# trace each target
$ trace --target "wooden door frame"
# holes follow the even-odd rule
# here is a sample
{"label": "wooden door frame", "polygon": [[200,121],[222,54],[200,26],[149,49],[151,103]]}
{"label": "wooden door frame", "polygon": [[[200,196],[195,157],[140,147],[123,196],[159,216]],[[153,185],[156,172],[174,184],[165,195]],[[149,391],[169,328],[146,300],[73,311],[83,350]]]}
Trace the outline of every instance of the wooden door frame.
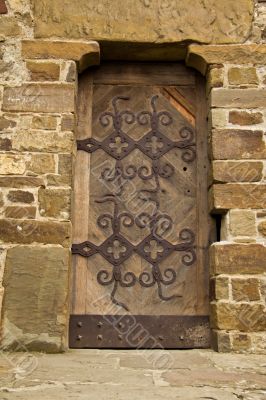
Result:
{"label": "wooden door frame", "polygon": [[[200,116],[199,118],[200,132],[207,132],[207,103],[205,100],[205,93],[206,95],[205,86],[205,81],[203,77],[196,71],[196,75],[197,83],[197,87],[200,87],[200,90],[197,91],[197,95],[200,99],[204,98],[204,101],[200,101],[199,103],[201,106],[197,112]],[[206,205],[208,194],[207,180],[206,185],[202,190],[197,192],[197,201],[201,201],[199,202]],[[92,102],[92,93],[86,93],[90,96],[89,101],[90,107]],[[207,154],[207,136],[203,146],[204,146]],[[206,235],[206,231],[204,230],[199,232],[202,236]],[[83,130],[82,137],[87,135],[88,132]],[[203,167],[209,169],[209,161],[207,165]],[[85,120],[81,122],[84,128],[84,123],[86,118],[84,113]],[[85,73],[89,73],[90,69],[87,69]],[[76,324],[79,321],[74,320]],[[120,60],[116,62],[124,62]],[[155,62],[152,64],[156,65],[156,60]],[[202,160],[202,162],[206,162],[206,160]],[[146,61],[150,63],[149,59]],[[184,66],[186,64],[181,62]],[[82,157],[82,155],[81,155],[77,157]],[[210,239],[209,237],[209,245],[210,243]],[[80,120],[77,124],[79,125]],[[208,280],[210,279],[208,275]],[[79,131],[79,128],[76,130]],[[80,83],[80,78],[79,81]],[[206,280],[206,275],[205,278]]]}

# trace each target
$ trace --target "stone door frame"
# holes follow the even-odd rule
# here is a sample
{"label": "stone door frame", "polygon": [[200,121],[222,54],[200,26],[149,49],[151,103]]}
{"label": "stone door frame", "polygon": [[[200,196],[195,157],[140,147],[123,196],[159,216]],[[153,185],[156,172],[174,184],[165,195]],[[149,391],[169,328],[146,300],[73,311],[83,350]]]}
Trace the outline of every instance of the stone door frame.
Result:
{"label": "stone door frame", "polygon": [[[213,341],[213,348],[219,351],[232,351],[232,335],[236,333],[233,339],[237,338],[245,344],[250,338],[239,331],[261,330],[253,326],[246,329],[237,320],[238,309],[232,309],[228,306],[222,305],[218,301],[222,291],[226,291],[226,284],[218,276],[222,274],[232,274],[231,266],[232,262],[240,275],[248,272],[240,264],[244,259],[248,268],[253,268],[253,273],[262,274],[264,270],[261,262],[266,253],[266,247],[261,244],[240,244],[230,243],[226,244],[214,243],[210,249],[211,297],[211,321]],[[246,64],[257,65],[263,65],[265,61],[266,46],[253,44],[235,45],[204,45],[192,44],[185,47],[181,45],[177,55],[166,61],[184,61],[187,66],[194,68],[207,78],[206,96],[208,97],[208,114],[211,115],[212,108],[221,107],[237,107],[235,98],[240,103],[247,104],[247,99],[242,100],[241,89],[221,89],[218,94],[216,89],[223,86],[222,72],[228,64],[242,66]],[[41,40],[22,40],[22,59],[31,59],[42,60],[51,59],[60,61],[64,60],[72,63],[72,72],[70,80],[72,85],[73,107],[66,110],[76,116],[76,102],[78,83],[78,74],[91,66],[100,65],[100,47],[98,43],[93,41],[63,41]],[[63,291],[66,294],[60,297],[60,317],[54,313],[52,318],[60,320],[60,329],[56,338],[50,337],[47,341],[45,327],[43,333],[33,332],[27,335],[22,332],[18,335],[20,340],[29,350],[62,351],[68,348],[69,295],[70,291],[71,259],[70,251],[71,239],[71,234],[63,233],[65,237],[64,246],[67,252],[63,254],[67,260],[65,264],[67,268]],[[237,207],[234,199],[224,200],[228,195],[224,183],[228,183],[233,191],[241,180],[220,177],[226,172],[214,168],[210,180],[209,201],[210,212],[214,214],[220,214]],[[8,334],[10,327],[7,317],[8,312],[5,308],[5,299],[3,306],[2,339],[2,346],[6,348],[15,348],[16,342]],[[152,47],[147,51],[147,56],[141,56],[141,61],[165,61],[164,46]],[[214,138],[214,133],[211,120],[207,134],[210,142],[210,159],[217,159],[213,142]],[[248,89],[251,97],[254,93],[250,107],[263,107],[263,98],[257,97],[253,89]],[[258,194],[256,203],[253,208],[264,208],[263,195]],[[242,208],[252,208],[251,200],[245,192]],[[123,52],[119,53],[119,44],[116,44],[116,52],[118,59],[123,59]],[[134,44],[128,43],[128,53],[134,48]],[[229,322],[223,321],[223,315],[229,316]],[[59,281],[54,278],[53,283],[56,287]],[[172,55],[171,45],[167,45]],[[48,321],[47,326],[52,322],[52,326],[55,321]],[[235,333],[231,334],[227,331],[231,329]],[[136,51],[135,60],[139,59]],[[63,244],[59,240],[54,243]],[[43,235],[40,228],[39,236]],[[58,273],[58,280],[62,279]],[[240,349],[246,350],[245,346]],[[68,77],[65,82],[69,82]],[[110,42],[110,51],[112,46]]]}

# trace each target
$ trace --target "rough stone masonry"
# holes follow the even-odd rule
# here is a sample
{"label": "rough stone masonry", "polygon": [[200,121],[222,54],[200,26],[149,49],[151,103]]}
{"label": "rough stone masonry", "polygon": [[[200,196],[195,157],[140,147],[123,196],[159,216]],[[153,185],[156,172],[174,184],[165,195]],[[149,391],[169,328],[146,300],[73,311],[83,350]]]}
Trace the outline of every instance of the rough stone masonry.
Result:
{"label": "rough stone masonry", "polygon": [[209,194],[210,213],[222,215],[221,241],[213,244],[210,249],[210,307],[213,343],[213,348],[221,352],[241,352],[266,353],[266,183],[265,179],[266,87],[266,2],[255,0],[189,0],[182,2],[175,0],[98,0],[74,2],[70,0],[0,0],[0,251],[0,297],[2,301],[1,344],[4,349],[16,349],[18,341],[28,349],[55,352],[66,350],[69,308],[71,225],[72,166],[75,160],[75,113],[77,93],[78,73],[100,62],[100,48],[104,59],[182,61],[206,76],[206,90],[209,127],[206,133],[212,165]]}

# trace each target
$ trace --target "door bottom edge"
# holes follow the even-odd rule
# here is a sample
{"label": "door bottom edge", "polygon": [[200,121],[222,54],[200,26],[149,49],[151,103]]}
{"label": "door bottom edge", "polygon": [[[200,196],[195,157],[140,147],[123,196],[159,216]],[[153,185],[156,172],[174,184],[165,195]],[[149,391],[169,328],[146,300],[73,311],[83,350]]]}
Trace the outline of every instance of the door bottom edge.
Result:
{"label": "door bottom edge", "polygon": [[205,348],[210,348],[210,329],[209,316],[205,315],[201,316],[188,316],[162,315],[158,316],[146,315],[101,315],[92,314],[88,315],[70,315],[69,334],[69,348],[87,348],[110,349],[114,348],[121,349],[182,349]]}

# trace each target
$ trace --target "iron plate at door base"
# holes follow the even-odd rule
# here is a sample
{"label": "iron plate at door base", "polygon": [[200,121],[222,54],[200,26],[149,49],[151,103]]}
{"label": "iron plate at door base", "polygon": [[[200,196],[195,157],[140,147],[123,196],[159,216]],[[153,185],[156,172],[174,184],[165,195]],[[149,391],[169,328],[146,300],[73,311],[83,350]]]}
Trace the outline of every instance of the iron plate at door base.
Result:
{"label": "iron plate at door base", "polygon": [[69,332],[70,340],[70,348],[132,348],[169,349],[173,348],[177,349],[194,348],[210,348],[210,329],[208,316],[181,316],[183,317],[162,315],[158,316],[150,315],[132,315],[126,314],[124,315],[71,315]]}

